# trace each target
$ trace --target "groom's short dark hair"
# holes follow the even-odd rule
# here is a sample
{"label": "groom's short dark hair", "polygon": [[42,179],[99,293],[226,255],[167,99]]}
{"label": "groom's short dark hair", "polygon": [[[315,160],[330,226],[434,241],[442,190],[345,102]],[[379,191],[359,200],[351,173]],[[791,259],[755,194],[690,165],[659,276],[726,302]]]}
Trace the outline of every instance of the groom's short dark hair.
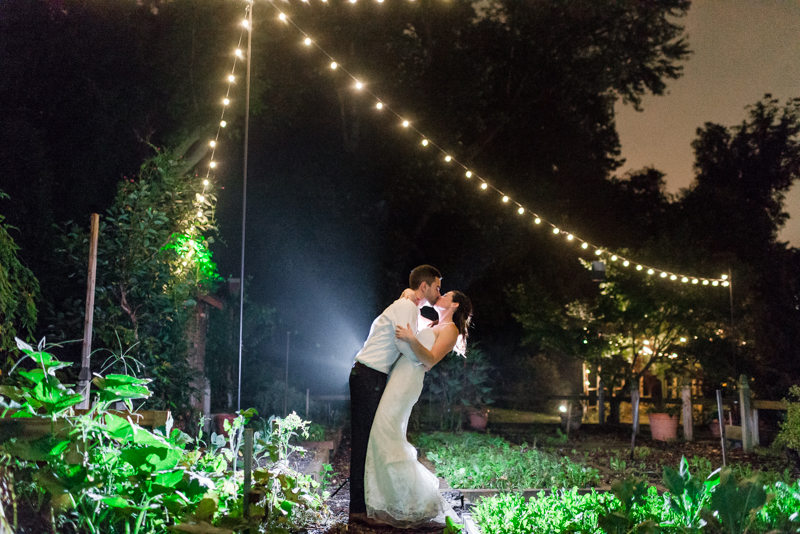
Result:
{"label": "groom's short dark hair", "polygon": [[413,290],[418,289],[423,282],[427,282],[429,285],[434,283],[436,278],[441,278],[441,273],[434,267],[430,265],[420,265],[411,271],[409,279],[409,287]]}

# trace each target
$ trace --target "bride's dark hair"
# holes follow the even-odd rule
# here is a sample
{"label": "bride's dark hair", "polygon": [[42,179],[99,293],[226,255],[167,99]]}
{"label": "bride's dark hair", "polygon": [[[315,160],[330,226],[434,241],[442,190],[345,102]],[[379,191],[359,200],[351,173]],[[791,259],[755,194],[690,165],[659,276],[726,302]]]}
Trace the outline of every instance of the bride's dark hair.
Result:
{"label": "bride's dark hair", "polygon": [[463,339],[464,345],[468,336],[468,329],[470,325],[473,310],[470,299],[462,292],[453,290],[453,302],[460,304],[456,309],[453,315],[453,321]]}

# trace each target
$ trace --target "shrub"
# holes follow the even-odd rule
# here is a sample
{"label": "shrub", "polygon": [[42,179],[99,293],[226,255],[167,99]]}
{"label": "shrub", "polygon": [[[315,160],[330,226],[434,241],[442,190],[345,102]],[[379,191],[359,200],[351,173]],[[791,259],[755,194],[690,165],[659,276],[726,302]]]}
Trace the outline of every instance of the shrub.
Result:
{"label": "shrub", "polygon": [[790,396],[794,398],[795,403],[787,399],[786,402],[788,406],[786,420],[781,425],[781,429],[775,441],[776,445],[782,445],[800,453],[800,385],[795,385],[790,388]]}

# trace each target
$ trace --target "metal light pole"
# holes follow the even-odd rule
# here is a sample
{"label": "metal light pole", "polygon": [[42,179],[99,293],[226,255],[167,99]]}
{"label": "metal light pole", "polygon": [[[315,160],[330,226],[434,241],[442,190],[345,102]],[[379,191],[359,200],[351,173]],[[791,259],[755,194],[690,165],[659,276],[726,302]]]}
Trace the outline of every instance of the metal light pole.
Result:
{"label": "metal light pole", "polygon": [[239,331],[238,358],[237,411],[241,409],[241,393],[243,329],[243,311],[245,278],[244,277],[244,268],[245,250],[247,191],[248,157],[249,119],[251,66],[252,35],[253,27],[252,19],[253,0],[249,0],[248,15],[248,39],[247,54],[246,89],[244,143],[243,170],[242,222],[241,244],[240,289]]}
{"label": "metal light pole", "polygon": [[283,409],[284,416],[288,415],[288,384],[289,362],[290,336],[290,331],[287,331],[286,352],[285,382],[284,407],[284,411]]}

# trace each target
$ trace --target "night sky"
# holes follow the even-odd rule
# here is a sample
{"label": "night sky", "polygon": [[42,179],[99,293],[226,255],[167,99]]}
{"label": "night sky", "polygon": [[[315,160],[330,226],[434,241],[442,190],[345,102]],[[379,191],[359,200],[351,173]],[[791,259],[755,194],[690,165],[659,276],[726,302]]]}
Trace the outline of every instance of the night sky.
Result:
{"label": "night sky", "polygon": [[[620,173],[650,165],[665,173],[669,191],[674,193],[689,185],[693,179],[694,156],[690,143],[696,136],[696,129],[709,121],[732,127],[745,119],[745,106],[753,104],[769,92],[782,102],[800,95],[800,3],[796,0],[701,0],[693,2],[684,22],[692,55],[684,65],[684,77],[669,82],[667,96],[644,96],[642,112],[637,112],[631,107],[617,103],[617,126],[626,163]],[[800,189],[795,185],[787,197],[786,208],[791,217],[778,238],[800,247]]]}

